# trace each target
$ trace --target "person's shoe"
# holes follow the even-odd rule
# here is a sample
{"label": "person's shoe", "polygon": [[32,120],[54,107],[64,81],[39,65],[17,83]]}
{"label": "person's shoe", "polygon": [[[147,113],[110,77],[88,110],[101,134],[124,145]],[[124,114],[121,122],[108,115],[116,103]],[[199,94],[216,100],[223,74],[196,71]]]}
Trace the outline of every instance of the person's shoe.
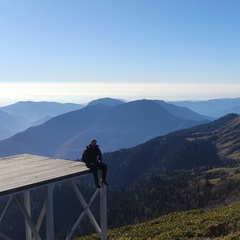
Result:
{"label": "person's shoe", "polygon": [[106,185],[107,185],[109,184],[105,181],[107,180],[100,180],[100,183],[102,183]]}
{"label": "person's shoe", "polygon": [[95,184],[97,188],[101,188],[100,184],[97,182]]}

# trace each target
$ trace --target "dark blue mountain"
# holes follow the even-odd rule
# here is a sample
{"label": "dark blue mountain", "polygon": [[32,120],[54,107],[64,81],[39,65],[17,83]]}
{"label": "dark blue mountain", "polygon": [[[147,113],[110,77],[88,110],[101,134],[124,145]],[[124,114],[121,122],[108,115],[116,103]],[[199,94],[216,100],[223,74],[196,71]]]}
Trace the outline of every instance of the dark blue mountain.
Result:
{"label": "dark blue mountain", "polygon": [[29,122],[25,119],[19,116],[12,115],[0,110],[0,140],[2,140],[14,135],[17,132],[19,132],[27,129],[29,125]]}
{"label": "dark blue mountain", "polygon": [[127,102],[123,100],[121,100],[110,98],[99,98],[101,99],[97,99],[92,101],[88,103],[88,106],[99,104],[102,104],[110,107],[119,105],[120,104]]}
{"label": "dark blue mountain", "polygon": [[14,104],[3,107],[0,108],[1,112],[0,117],[0,140],[8,138],[19,132],[21,132],[32,126],[39,125],[45,122],[51,118],[58,115],[78,109],[82,108],[84,106],[79,104],[67,103],[63,104],[54,102],[36,102],[29,101],[25,102],[18,102]]}
{"label": "dark blue mountain", "polygon": [[47,102],[42,102],[24,101],[20,101],[20,102],[0,108],[3,111],[9,114],[20,116],[32,122],[34,122],[44,118],[47,116],[53,117],[61,114],[79,109],[83,107],[84,107],[84,105],[71,103],[67,103]]}
{"label": "dark blue mountain", "polygon": [[180,107],[173,104],[167,103],[161,100],[156,100],[156,102],[160,104],[163,107],[170,113],[179,118],[184,119],[188,119],[200,121],[198,120],[204,120],[208,119],[210,120],[214,120],[214,118],[206,115],[202,115],[195,112],[186,107]]}
{"label": "dark blue mountain", "polygon": [[154,137],[166,134],[173,131],[194,126],[203,122],[201,118],[200,121],[179,118],[173,115],[160,105],[154,101],[148,100],[140,100],[126,103],[110,107],[100,104],[85,107],[81,109],[60,115],[53,118],[41,125],[30,128],[23,132],[17,134],[6,140],[0,141],[0,157],[23,153],[27,153],[53,157],[58,157],[70,159],[76,159],[81,157],[81,153],[92,137],[97,138],[103,152],[106,152],[131,147],[144,142]]}
{"label": "dark blue mountain", "polygon": [[200,114],[214,117],[215,119],[221,117],[230,113],[234,113],[239,114],[240,102],[240,98],[228,98],[224,99],[214,99],[203,101],[178,101],[172,102],[174,101],[168,102],[178,106],[185,107],[192,110],[193,111]]}

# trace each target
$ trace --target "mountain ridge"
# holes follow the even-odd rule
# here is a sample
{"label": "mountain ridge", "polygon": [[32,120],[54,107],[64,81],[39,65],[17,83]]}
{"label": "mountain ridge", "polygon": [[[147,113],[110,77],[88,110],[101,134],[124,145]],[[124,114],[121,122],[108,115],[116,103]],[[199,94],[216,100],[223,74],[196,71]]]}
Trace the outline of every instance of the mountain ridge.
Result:
{"label": "mountain ridge", "polygon": [[[163,136],[158,136],[135,147],[112,152],[105,155],[104,156],[107,163],[114,172],[112,182],[123,183],[127,178],[127,176],[134,176],[138,175],[134,182],[141,178],[141,173],[144,172],[145,174],[148,168],[152,175],[155,169],[159,172],[166,172],[174,170],[189,169],[206,165],[212,166],[216,165],[221,166],[228,159],[236,160],[240,159],[240,150],[238,137],[240,133],[240,116],[236,114],[230,114],[212,122],[196,126],[188,129],[184,129],[167,134]],[[235,127],[235,133],[231,134],[232,125]],[[136,174],[134,166],[138,166],[138,171]],[[124,173],[124,178],[118,175]],[[153,159],[150,161],[146,161],[146,159]],[[227,131],[229,135],[225,135]],[[184,162],[180,159],[185,159]]]}
{"label": "mountain ridge", "polygon": [[171,103],[177,106],[187,107],[193,111],[198,113],[204,115],[210,116],[216,119],[228,114],[233,113],[235,113],[240,114],[240,98],[221,98],[217,99],[213,99],[198,101],[168,101],[168,103]]}
{"label": "mountain ridge", "polygon": [[[78,109],[83,107],[83,105],[68,103],[63,104],[55,102],[41,102],[25,101],[21,101],[1,108],[0,109],[1,128],[0,133],[0,140],[6,139],[18,133],[23,131],[32,126],[39,125],[45,122],[51,118],[58,115]],[[3,115],[3,113],[7,114],[7,119]]]}
{"label": "mountain ridge", "polygon": [[95,136],[99,141],[103,152],[129,147],[136,145],[159,135],[163,135],[169,132],[199,124],[202,120],[201,117],[199,121],[188,119],[182,119],[175,116],[170,113],[158,103],[150,100],[138,100],[117,105],[111,107],[101,104],[97,104],[89,106],[57,116],[38,126],[28,128],[26,131],[19,133],[6,140],[0,141],[0,157],[5,156],[22,153],[26,153],[42,155],[52,157],[57,157],[69,159],[74,159],[78,158],[90,139]]}
{"label": "mountain ridge", "polygon": [[[26,101],[22,101],[6,106],[0,108],[4,112],[9,114],[9,121],[4,120],[4,118],[0,116],[1,121],[0,140],[6,139],[17,133],[25,130],[29,127],[42,124],[52,117],[91,105],[102,104],[110,107],[129,102],[121,99],[115,99],[106,97],[94,100],[88,103],[81,104],[71,103],[66,103],[48,102],[44,101],[40,102]],[[240,98],[234,98],[232,99],[214,99],[198,101],[179,101],[175,102],[159,100],[152,100],[158,103],[170,113],[179,118],[195,120],[199,121],[200,117],[204,120],[207,119],[211,121],[230,113],[240,113]],[[14,126],[10,126],[11,129],[9,131],[9,124],[13,121],[15,121]],[[16,117],[20,117],[18,122]]]}

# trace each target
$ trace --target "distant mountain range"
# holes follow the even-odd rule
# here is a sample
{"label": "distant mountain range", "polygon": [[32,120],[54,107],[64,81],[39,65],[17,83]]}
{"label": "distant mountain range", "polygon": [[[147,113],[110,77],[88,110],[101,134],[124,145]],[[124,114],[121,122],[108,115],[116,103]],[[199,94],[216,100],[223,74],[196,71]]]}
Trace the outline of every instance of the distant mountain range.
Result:
{"label": "distant mountain range", "polygon": [[185,107],[191,110],[200,114],[210,116],[215,118],[215,119],[231,113],[235,113],[240,114],[240,98],[228,98],[224,99],[214,99],[203,101],[178,101],[172,102],[174,101],[168,102],[178,106]]}
{"label": "distant mountain range", "polygon": [[53,102],[36,102],[29,101],[25,102],[18,102],[14,104],[0,108],[0,140],[8,138],[19,132],[21,132],[32,126],[39,125],[45,122],[51,118],[64,113],[79,109],[85,106],[84,105],[69,103],[64,104]]}
{"label": "distant mountain range", "polygon": [[[0,140],[2,140],[0,146],[9,138],[5,143],[10,142],[9,149],[0,150],[0,156],[26,151],[30,153],[34,153],[72,159],[78,157],[80,153],[88,142],[90,138],[94,136],[98,139],[103,151],[111,151],[123,148],[127,148],[144,142],[154,137],[184,128],[187,128],[207,121],[211,121],[230,112],[240,113],[240,98],[232,99],[219,99],[204,101],[198,101],[166,102],[159,100],[141,100],[129,102],[122,100],[107,98],[101,98],[84,105],[70,103],[64,104],[53,102],[20,102],[0,108]],[[43,142],[50,143],[42,151],[38,145]],[[30,143],[21,140],[22,136],[28,136],[32,139],[27,139]],[[15,151],[10,150],[13,143]],[[43,131],[39,138],[39,131]],[[47,129],[54,125],[52,130]],[[58,140],[56,136],[61,136]]]}
{"label": "distant mountain range", "polygon": [[[81,104],[69,103],[63,104],[55,102],[35,102],[29,101],[23,102],[23,101],[7,106],[0,108],[0,140],[7,139],[15,134],[23,131],[30,127],[42,124],[53,117],[88,106],[101,104],[112,107],[122,103],[127,103],[127,101],[123,100],[108,98],[107,97],[94,100],[86,104]],[[176,116],[194,120],[193,116],[193,112],[195,112],[196,116],[195,120],[199,121],[199,115],[203,115],[205,118],[213,120],[230,113],[240,113],[240,98],[235,98],[233,99],[214,99],[206,101],[189,101],[167,102],[156,100],[163,107],[172,114]],[[3,113],[9,114],[4,116]],[[185,113],[183,108],[186,108]],[[191,116],[188,116],[189,112]]]}
{"label": "distant mountain range", "polygon": [[2,140],[14,135],[16,133],[22,130],[24,130],[28,128],[29,124],[28,120],[25,119],[20,116],[12,115],[5,112],[0,109],[0,140]]}
{"label": "distant mountain range", "polygon": [[[33,154],[70,159],[75,159],[80,157],[83,150],[93,136],[98,139],[101,148],[103,152],[107,152],[125,148],[131,147],[144,142],[154,137],[164,135],[170,132],[185,128],[188,128],[211,120],[211,118],[196,113],[184,107],[178,107],[161,101],[143,100],[128,102],[106,98],[95,102],[84,107],[76,105],[69,105],[73,108],[81,108],[77,110],[70,111],[68,107],[64,109],[69,112],[54,117],[42,124],[37,126],[31,127],[7,139],[0,141],[0,157],[23,153]],[[51,112],[50,107],[56,108],[55,112],[51,114],[56,116],[57,112],[63,111],[63,106],[51,103],[47,112],[45,109],[45,114]],[[30,117],[31,111],[24,110],[21,114],[35,120],[37,117]],[[41,116],[39,111],[35,110],[38,117],[44,117],[43,112]],[[9,106],[8,113],[13,113],[13,109]],[[20,109],[14,111],[20,115]],[[32,102],[29,106],[35,106]]]}

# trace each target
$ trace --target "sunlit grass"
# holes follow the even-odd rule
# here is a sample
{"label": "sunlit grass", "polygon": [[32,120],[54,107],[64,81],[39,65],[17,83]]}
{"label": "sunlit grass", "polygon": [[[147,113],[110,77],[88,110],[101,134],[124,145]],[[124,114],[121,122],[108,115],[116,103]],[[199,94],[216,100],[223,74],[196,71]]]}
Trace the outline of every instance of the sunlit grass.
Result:
{"label": "sunlit grass", "polygon": [[[111,240],[180,240],[188,239],[203,240],[211,239],[221,240],[229,240],[240,239],[240,203],[229,206],[205,211],[200,209],[183,212],[172,213],[144,223],[137,224],[114,229],[108,231],[108,239]],[[78,240],[98,240],[97,235],[92,235],[75,239]]]}

